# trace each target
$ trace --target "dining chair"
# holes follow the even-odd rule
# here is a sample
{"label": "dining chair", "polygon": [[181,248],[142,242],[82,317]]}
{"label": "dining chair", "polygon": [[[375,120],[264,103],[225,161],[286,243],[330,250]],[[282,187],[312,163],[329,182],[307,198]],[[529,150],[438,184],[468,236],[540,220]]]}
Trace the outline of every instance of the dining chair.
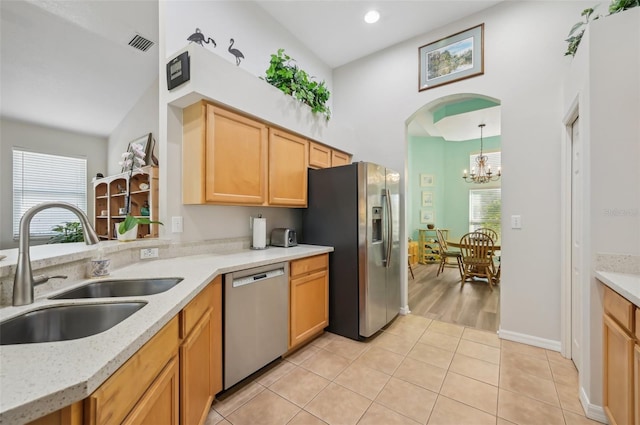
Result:
{"label": "dining chair", "polygon": [[493,291],[494,279],[494,268],[493,261],[494,243],[492,239],[484,234],[475,232],[464,234],[460,241],[463,269],[463,274],[461,288],[468,279],[472,280],[475,277],[487,278],[491,290]]}
{"label": "dining chair", "polygon": [[451,264],[446,261],[450,258],[455,258],[457,263],[460,274],[461,279],[463,278],[462,255],[460,251],[452,250],[449,249],[446,240],[443,235],[442,231],[440,229],[436,229],[436,233],[438,242],[440,246],[440,264],[437,272],[437,276],[444,271],[444,267],[448,264]]}
{"label": "dining chair", "polygon": [[491,238],[492,239],[494,244],[498,242],[498,236],[497,232],[492,229],[484,227],[475,230],[474,232],[483,234]]}
{"label": "dining chair", "polygon": [[[492,270],[494,277],[494,282],[499,283],[500,273],[501,260],[500,256],[494,252],[490,253],[494,261]],[[475,230],[476,233],[480,233],[489,237],[492,239],[495,245],[498,241],[498,236],[497,232],[490,228],[479,228]]]}

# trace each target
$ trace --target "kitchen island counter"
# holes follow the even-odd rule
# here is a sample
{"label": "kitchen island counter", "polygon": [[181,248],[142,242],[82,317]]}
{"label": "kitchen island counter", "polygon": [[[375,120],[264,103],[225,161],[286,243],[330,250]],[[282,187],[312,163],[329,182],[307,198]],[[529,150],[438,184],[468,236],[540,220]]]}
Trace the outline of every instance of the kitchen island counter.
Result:
{"label": "kitchen island counter", "polygon": [[300,245],[292,248],[279,248],[273,247],[263,250],[244,250],[226,254],[207,254],[158,260],[141,261],[113,271],[109,277],[113,279],[167,277],[181,277],[185,279],[167,292],[149,296],[67,300],[52,300],[45,298],[84,284],[87,280],[37,298],[34,304],[17,307],[7,307],[0,309],[0,322],[25,312],[53,305],[84,304],[89,303],[138,300],[147,302],[146,306],[112,328],[96,335],[69,341],[0,346],[0,423],[25,423],[86,398],[148,341],[218,275],[239,270],[331,252],[333,248],[320,246]]}

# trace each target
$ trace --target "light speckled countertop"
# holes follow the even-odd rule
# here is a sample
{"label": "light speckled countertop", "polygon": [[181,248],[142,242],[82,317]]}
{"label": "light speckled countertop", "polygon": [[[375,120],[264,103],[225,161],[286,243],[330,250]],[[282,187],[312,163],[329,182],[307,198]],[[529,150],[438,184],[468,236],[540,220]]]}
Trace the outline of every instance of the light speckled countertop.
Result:
{"label": "light speckled countertop", "polygon": [[[7,307],[0,309],[0,321],[4,320],[31,310],[53,305],[142,300],[149,303],[141,309],[109,330],[92,336],[71,341],[0,346],[0,423],[25,423],[87,397],[94,391],[208,284],[215,276],[233,271],[330,252],[334,248],[308,245],[301,245],[296,247],[286,248],[271,247],[261,251],[245,250],[228,254],[208,254],[141,262],[112,271],[109,278],[164,277],[184,277],[183,281],[168,291],[152,296],[83,300],[50,300],[44,297],[37,298],[34,304],[18,307]],[[49,296],[82,285],[86,281],[46,295]]]}
{"label": "light speckled countertop", "polygon": [[640,274],[634,274],[603,271],[596,271],[595,274],[596,278],[628,300],[632,302],[635,306],[640,307]]}

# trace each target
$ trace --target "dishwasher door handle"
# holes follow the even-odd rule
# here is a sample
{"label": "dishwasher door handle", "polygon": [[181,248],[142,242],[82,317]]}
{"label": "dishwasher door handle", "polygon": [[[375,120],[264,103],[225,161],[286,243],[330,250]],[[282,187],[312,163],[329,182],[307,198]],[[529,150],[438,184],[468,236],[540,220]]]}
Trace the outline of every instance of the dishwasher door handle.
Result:
{"label": "dishwasher door handle", "polygon": [[281,268],[259,273],[252,275],[242,277],[234,278],[232,282],[232,287],[235,288],[249,284],[256,283],[264,280],[273,278],[284,275],[284,268]]}

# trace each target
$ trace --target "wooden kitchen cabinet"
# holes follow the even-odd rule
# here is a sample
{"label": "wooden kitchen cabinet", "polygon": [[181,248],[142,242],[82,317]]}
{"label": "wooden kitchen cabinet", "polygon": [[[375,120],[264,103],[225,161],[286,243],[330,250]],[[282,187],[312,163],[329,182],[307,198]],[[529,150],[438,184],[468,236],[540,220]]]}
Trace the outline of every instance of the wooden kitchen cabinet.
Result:
{"label": "wooden kitchen cabinet", "polygon": [[292,206],[307,207],[307,187],[308,141],[302,138],[282,130],[269,128],[269,204],[279,206]]}
{"label": "wooden kitchen cabinet", "polygon": [[47,415],[29,423],[29,425],[83,425],[83,402],[81,401],[51,413]]}
{"label": "wooden kitchen cabinet", "polygon": [[324,328],[328,326],[328,254],[321,255],[290,261],[290,286],[289,349],[296,347],[322,332]]}
{"label": "wooden kitchen cabinet", "polygon": [[266,201],[267,179],[267,155],[268,131],[266,126],[260,122],[202,101],[183,109],[183,204],[201,204],[208,203],[242,205],[263,205]]}
{"label": "wooden kitchen cabinet", "polygon": [[314,169],[334,167],[336,166],[347,165],[351,163],[351,155],[331,148],[327,146],[313,142],[309,142],[309,167]]}
{"label": "wooden kitchen cabinet", "polygon": [[634,311],[631,303],[609,288],[604,286],[603,346],[603,397],[604,409],[612,425],[634,424],[634,418],[634,395],[634,358],[635,336],[633,331],[634,323]]}
{"label": "wooden kitchen cabinet", "polygon": [[[152,405],[159,396],[163,400],[167,400],[166,391],[175,387],[167,387],[166,379],[173,379],[167,377],[167,367],[178,352],[179,338],[179,320],[177,315],[166,325],[93,393],[85,401],[84,406],[85,424],[94,425],[121,424],[130,413],[141,418],[145,417],[145,406]],[[176,391],[168,400],[173,404],[162,407],[178,413],[178,395]]]}
{"label": "wooden kitchen cabinet", "polygon": [[206,419],[215,395],[222,390],[222,275],[218,277],[183,309],[181,334],[184,338],[180,348],[180,423],[185,424],[203,424]]}
{"label": "wooden kitchen cabinet", "polygon": [[347,165],[351,163],[351,155],[348,154],[340,151],[332,150],[331,162],[331,166],[334,167],[343,165]]}
{"label": "wooden kitchen cabinet", "polygon": [[178,409],[179,379],[179,373],[177,357],[173,357],[165,367],[158,377],[137,404],[133,411],[124,420],[123,425],[179,425]]}

